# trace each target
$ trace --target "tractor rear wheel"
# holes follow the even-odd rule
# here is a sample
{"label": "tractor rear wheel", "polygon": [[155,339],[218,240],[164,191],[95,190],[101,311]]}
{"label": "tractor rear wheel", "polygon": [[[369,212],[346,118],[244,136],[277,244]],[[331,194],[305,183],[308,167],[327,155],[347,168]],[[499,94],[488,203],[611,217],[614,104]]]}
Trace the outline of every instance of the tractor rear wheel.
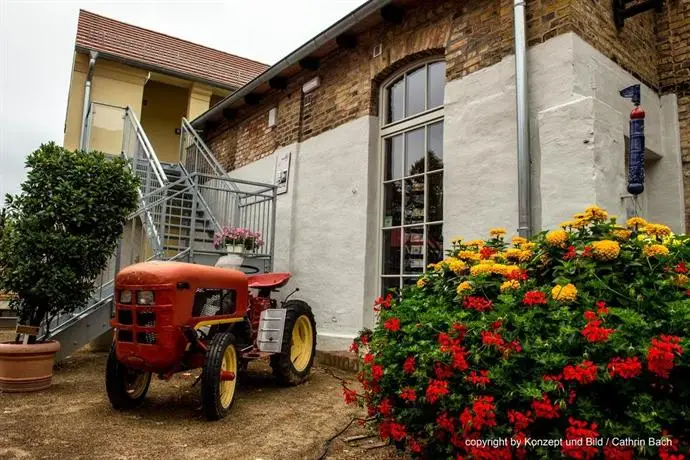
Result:
{"label": "tractor rear wheel", "polygon": [[115,344],[113,343],[111,347],[106,366],[106,388],[107,394],[113,408],[120,410],[136,407],[142,403],[148,390],[151,380],[151,373],[129,368],[118,361],[115,352]]}
{"label": "tractor rear wheel", "polygon": [[235,400],[235,395],[239,374],[239,355],[235,343],[235,337],[229,333],[217,333],[212,339],[205,358],[201,381],[201,389],[202,409],[206,418],[210,420],[218,420],[226,416]]}
{"label": "tractor rear wheel", "polygon": [[316,327],[313,313],[310,307],[306,302],[298,300],[291,300],[285,303],[286,316],[282,347],[282,353],[271,356],[271,366],[276,377],[283,385],[296,385],[305,381],[308,376],[314,360],[316,344]]}

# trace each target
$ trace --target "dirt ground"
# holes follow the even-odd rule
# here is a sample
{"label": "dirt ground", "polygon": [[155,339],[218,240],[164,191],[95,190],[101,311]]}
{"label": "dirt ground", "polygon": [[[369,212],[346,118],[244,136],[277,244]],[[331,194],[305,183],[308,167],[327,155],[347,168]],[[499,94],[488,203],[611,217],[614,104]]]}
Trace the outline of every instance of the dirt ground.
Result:
{"label": "dirt ground", "polygon": [[325,442],[341,430],[355,417],[363,417],[362,411],[344,405],[340,383],[332,374],[352,379],[352,375],[315,367],[309,381],[297,387],[280,387],[272,378],[269,367],[261,362],[252,363],[246,376],[241,380],[236,402],[229,417],[217,422],[208,422],[201,416],[197,389],[191,387],[196,377],[192,374],[180,374],[168,382],[153,380],[146,401],[142,407],[128,412],[113,411],[107,400],[104,387],[104,370],[106,354],[83,351],[57,366],[52,387],[47,391],[23,394],[0,393],[0,459],[22,458],[69,459],[161,459],[239,459],[262,460],[297,459],[387,459],[400,458],[391,447],[369,449],[365,447],[381,443],[376,436],[353,441],[348,438],[370,434],[367,428],[356,423],[330,443],[327,454],[322,457]]}

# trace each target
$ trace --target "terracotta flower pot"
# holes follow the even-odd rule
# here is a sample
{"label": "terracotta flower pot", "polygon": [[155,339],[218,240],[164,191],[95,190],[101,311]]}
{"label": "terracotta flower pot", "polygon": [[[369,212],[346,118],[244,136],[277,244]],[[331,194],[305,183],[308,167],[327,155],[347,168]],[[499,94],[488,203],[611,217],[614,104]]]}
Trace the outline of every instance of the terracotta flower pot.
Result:
{"label": "terracotta flower pot", "polygon": [[0,392],[26,392],[42,390],[51,386],[53,366],[56,354],[60,349],[60,344],[56,341],[26,345],[7,342],[0,342]]}

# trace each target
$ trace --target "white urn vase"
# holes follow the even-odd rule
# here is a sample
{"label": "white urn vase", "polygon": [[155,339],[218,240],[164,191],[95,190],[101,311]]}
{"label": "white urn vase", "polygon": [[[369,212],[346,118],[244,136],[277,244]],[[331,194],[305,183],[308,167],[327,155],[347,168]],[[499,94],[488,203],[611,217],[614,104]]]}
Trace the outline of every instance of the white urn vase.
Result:
{"label": "white urn vase", "polygon": [[228,254],[220,257],[214,266],[221,268],[227,268],[232,269],[239,270],[244,261],[243,253],[244,253],[244,245],[227,245],[226,247]]}

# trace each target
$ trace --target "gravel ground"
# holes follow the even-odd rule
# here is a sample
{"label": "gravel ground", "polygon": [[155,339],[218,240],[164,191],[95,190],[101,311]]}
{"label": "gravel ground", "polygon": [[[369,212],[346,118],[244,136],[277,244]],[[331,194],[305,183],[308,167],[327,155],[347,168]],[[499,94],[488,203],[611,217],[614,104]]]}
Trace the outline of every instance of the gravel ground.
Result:
{"label": "gravel ground", "polygon": [[[43,392],[22,394],[0,394],[0,458],[93,459],[203,458],[208,459],[224,458],[257,460],[304,459],[320,459],[326,441],[344,428],[353,417],[363,417],[362,411],[344,405],[339,381],[327,370],[315,367],[309,381],[299,386],[286,388],[277,385],[270,374],[270,368],[263,362],[252,363],[246,376],[241,380],[237,399],[231,413],[223,420],[216,422],[205,421],[200,413],[198,391],[191,387],[197,373],[178,374],[169,382],[153,380],[145,403],[138,409],[126,412],[112,410],[105,394],[103,378],[106,354],[83,351],[56,367],[52,388]],[[326,459],[386,459],[399,458],[391,447],[365,449],[380,442],[374,437],[345,442],[350,437],[368,434],[367,428],[355,424],[329,444]],[[351,380],[351,375],[334,372]]]}

